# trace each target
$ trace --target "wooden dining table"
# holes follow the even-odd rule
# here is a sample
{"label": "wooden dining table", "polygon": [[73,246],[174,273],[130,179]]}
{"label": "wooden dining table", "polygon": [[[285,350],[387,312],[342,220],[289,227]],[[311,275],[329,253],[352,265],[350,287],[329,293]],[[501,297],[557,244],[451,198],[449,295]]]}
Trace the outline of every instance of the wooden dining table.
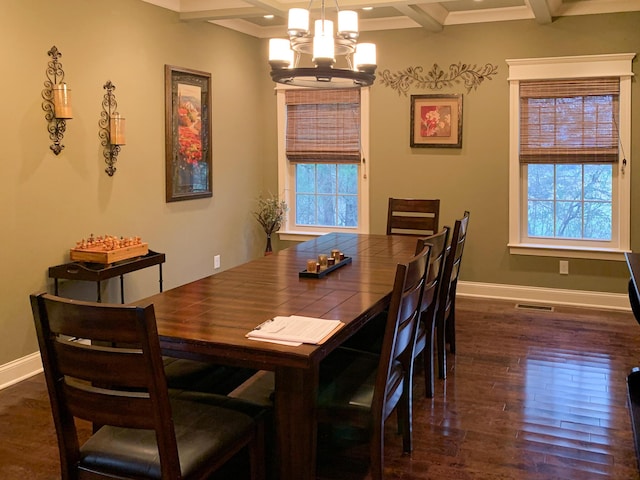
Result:
{"label": "wooden dining table", "polygon": [[[236,366],[275,371],[274,409],[278,478],[302,480],[316,478],[316,420],[315,411],[318,382],[319,364],[326,356],[388,306],[397,264],[409,260],[415,251],[416,237],[398,236],[331,233],[147,298],[154,306],[163,354]],[[262,322],[279,315],[295,315],[342,320],[345,325],[322,344],[293,346],[251,340],[245,335]],[[298,275],[306,269],[306,261],[335,249],[339,250],[352,261],[320,278],[310,278]]]}

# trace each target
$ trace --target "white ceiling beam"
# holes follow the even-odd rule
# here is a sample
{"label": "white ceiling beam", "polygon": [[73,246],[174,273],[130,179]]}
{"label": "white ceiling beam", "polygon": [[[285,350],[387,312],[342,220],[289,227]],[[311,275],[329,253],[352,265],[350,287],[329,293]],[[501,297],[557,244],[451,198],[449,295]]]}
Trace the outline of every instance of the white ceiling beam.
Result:
{"label": "white ceiling beam", "polygon": [[223,20],[230,19],[259,17],[264,16],[265,12],[258,8],[251,7],[249,8],[239,8],[219,9],[199,11],[185,12],[179,14],[180,20],[185,22],[206,21]]}
{"label": "white ceiling beam", "polygon": [[249,4],[255,7],[262,9],[264,13],[269,14],[280,16],[287,17],[289,7],[283,5],[279,2],[274,1],[270,0],[244,0]]}
{"label": "white ceiling beam", "polygon": [[428,14],[423,10],[413,5],[393,5],[399,12],[408,17],[429,31],[435,32],[439,32],[443,30],[443,26],[442,23],[432,16]]}
{"label": "white ceiling beam", "polygon": [[552,23],[552,18],[551,11],[548,4],[546,0],[528,0],[529,5],[533,13],[535,19],[537,23],[542,24],[548,24]]}

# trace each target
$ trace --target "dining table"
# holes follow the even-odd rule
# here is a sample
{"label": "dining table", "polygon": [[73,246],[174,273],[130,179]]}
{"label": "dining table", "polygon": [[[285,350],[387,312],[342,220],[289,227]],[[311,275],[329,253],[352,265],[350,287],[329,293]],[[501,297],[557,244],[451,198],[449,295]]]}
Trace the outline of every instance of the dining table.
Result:
{"label": "dining table", "polygon": [[[397,264],[407,262],[415,253],[416,237],[396,235],[329,233],[192,282],[148,297],[143,301],[153,303],[162,351],[167,355],[274,372],[275,384],[273,403],[277,478],[303,480],[315,478],[317,420],[315,412],[320,363],[330,353],[360,329],[372,318],[386,309],[390,300]],[[273,317],[290,315],[341,320],[345,325],[320,344],[284,345],[247,338],[247,333]],[[306,276],[307,260],[315,259],[321,254],[331,255],[332,250],[341,251],[348,261],[325,275]]]}

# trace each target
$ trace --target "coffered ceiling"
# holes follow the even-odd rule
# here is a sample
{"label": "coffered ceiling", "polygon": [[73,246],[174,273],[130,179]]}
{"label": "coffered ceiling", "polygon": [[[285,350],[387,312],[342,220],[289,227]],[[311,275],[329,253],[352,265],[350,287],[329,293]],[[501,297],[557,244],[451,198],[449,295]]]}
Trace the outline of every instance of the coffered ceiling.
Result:
{"label": "coffered ceiling", "polygon": [[[339,0],[339,8],[359,11],[360,31],[369,31],[411,28],[422,28],[437,33],[451,25],[494,22],[512,20],[529,20],[542,25],[552,23],[556,18],[564,16],[640,11],[640,0],[427,0]],[[289,8],[297,7],[319,9],[322,1],[301,2],[297,0],[143,0],[143,1],[178,12],[182,21],[189,22],[207,21],[260,38],[285,36],[287,12]],[[335,10],[335,0],[324,0],[327,16]]]}

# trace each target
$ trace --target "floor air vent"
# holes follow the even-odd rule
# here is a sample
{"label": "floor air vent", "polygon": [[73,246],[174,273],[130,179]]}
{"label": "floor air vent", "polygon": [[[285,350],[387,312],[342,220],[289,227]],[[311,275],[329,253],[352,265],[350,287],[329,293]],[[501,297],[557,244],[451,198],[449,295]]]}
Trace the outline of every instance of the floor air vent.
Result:
{"label": "floor air vent", "polygon": [[517,309],[531,310],[542,311],[546,311],[553,312],[554,310],[553,306],[546,305],[524,304],[519,304],[521,303],[515,305]]}

